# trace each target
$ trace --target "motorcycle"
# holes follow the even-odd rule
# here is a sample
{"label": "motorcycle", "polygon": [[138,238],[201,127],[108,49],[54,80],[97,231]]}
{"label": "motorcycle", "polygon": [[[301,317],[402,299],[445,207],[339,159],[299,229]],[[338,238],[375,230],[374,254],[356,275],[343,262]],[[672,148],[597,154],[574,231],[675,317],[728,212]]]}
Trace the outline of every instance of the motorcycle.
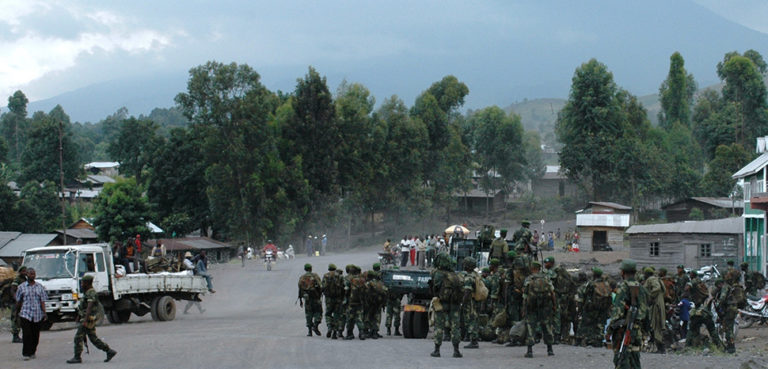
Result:
{"label": "motorcycle", "polygon": [[274,254],[273,250],[266,250],[264,254],[264,263],[268,272],[272,270],[272,265],[274,262]]}
{"label": "motorcycle", "polygon": [[712,264],[714,265],[709,265],[701,267],[698,271],[698,275],[701,280],[702,281],[709,286],[713,285],[716,279],[721,276],[721,274],[716,264]]}
{"label": "motorcycle", "polygon": [[765,295],[761,298],[754,299],[750,297],[747,300],[747,305],[745,309],[739,309],[740,316],[739,323],[740,328],[750,328],[755,322],[759,322],[759,324],[765,324],[768,320],[768,295]]}

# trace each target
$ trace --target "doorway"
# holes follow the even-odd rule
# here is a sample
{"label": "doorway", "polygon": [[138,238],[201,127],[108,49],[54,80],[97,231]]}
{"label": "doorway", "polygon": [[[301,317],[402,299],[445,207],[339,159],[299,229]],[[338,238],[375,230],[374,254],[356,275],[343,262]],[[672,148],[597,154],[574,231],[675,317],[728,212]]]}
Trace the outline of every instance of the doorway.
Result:
{"label": "doorway", "polygon": [[607,238],[607,231],[593,231],[593,239],[592,244],[593,251],[601,251],[606,249],[608,245]]}

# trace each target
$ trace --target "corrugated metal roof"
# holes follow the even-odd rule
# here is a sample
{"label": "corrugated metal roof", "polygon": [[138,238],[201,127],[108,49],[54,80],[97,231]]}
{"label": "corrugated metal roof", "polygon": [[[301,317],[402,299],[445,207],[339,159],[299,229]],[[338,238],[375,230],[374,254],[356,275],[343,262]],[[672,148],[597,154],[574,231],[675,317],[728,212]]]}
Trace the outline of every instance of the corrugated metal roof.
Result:
{"label": "corrugated metal roof", "polygon": [[612,202],[589,202],[588,208],[592,206],[601,206],[615,209],[620,210],[629,210],[633,209],[631,207]]}
{"label": "corrugated metal roof", "polygon": [[[184,237],[186,238],[164,239],[159,240],[166,248],[166,250],[171,251],[198,249],[198,250],[213,249],[231,247],[229,244],[218,241],[205,237]],[[156,245],[158,240],[152,240],[148,242],[152,246]]]}
{"label": "corrugated metal roof", "polygon": [[678,204],[691,200],[697,201],[717,207],[729,209],[734,208],[739,209],[744,207],[743,200],[741,199],[736,199],[732,201],[729,197],[692,197],[691,198],[685,199],[663,206],[662,209],[665,209]]}
{"label": "corrugated metal roof", "polygon": [[630,221],[630,214],[577,214],[576,225],[581,227],[587,226],[610,227],[625,228],[629,227]]}
{"label": "corrugated metal roof", "polygon": [[[66,232],[68,237],[72,237],[84,239],[98,239],[98,235],[92,230],[87,228],[78,228],[74,229],[67,229]],[[63,230],[56,230],[56,234],[63,234]]]}
{"label": "corrugated metal roof", "polygon": [[14,239],[21,235],[21,232],[0,232],[0,248],[1,248]]}
{"label": "corrugated metal roof", "polygon": [[756,173],[768,164],[768,152],[766,152],[748,164],[731,176],[735,179],[745,177]]}
{"label": "corrugated metal roof", "polygon": [[10,242],[0,249],[0,257],[20,257],[23,252],[31,248],[38,247],[42,247],[46,246],[57,237],[57,234],[20,234],[17,238]]}
{"label": "corrugated metal roof", "polygon": [[108,168],[116,168],[120,166],[119,162],[92,162],[84,165],[85,170],[86,169],[95,168],[101,168],[99,169]]}
{"label": "corrugated metal roof", "polygon": [[100,184],[109,183],[116,183],[116,180],[111,177],[103,175],[88,175],[86,181],[90,181],[94,183],[102,183]]}
{"label": "corrugated metal roof", "polygon": [[479,198],[492,198],[502,191],[500,190],[490,191],[489,195],[486,190],[480,189],[473,189],[466,192],[456,192],[453,197],[458,197]]}
{"label": "corrugated metal roof", "polygon": [[635,225],[629,228],[626,232],[628,234],[660,233],[699,233],[722,234],[739,234],[743,232],[744,223],[742,218],[738,217],[731,217],[723,219],[699,221],[689,221],[673,223],[642,225]]}

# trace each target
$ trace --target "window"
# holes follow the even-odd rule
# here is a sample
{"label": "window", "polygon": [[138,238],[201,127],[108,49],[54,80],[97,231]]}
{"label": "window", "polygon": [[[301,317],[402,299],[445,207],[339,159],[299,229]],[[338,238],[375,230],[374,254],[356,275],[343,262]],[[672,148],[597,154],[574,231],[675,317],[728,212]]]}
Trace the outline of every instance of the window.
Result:
{"label": "window", "polygon": [[105,265],[104,260],[103,253],[96,253],[96,258],[97,270],[98,272],[102,272],[105,271]]}
{"label": "window", "polygon": [[78,271],[80,276],[82,276],[88,272],[94,272],[95,270],[94,255],[90,253],[80,253],[80,259],[78,265]]}
{"label": "window", "polygon": [[712,253],[711,244],[700,244],[700,257],[711,257],[712,255]]}
{"label": "window", "polygon": [[659,242],[652,242],[651,244],[650,242],[649,256],[654,257],[658,257],[659,255]]}
{"label": "window", "polygon": [[744,183],[743,193],[744,197],[744,201],[750,201],[751,195],[751,183],[747,182]]}
{"label": "window", "polygon": [[756,181],[756,185],[752,188],[752,191],[756,193],[760,192],[764,192],[763,183],[765,182],[761,180],[757,180],[759,181]]}

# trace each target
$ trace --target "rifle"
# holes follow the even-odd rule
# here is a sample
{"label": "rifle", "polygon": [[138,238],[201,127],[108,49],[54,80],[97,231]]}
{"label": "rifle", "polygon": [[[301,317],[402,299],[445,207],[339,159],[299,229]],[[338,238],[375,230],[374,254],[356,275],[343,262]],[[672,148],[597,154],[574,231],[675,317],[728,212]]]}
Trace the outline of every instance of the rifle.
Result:
{"label": "rifle", "polygon": [[617,369],[621,367],[623,362],[627,359],[627,351],[631,342],[632,334],[635,324],[635,320],[637,316],[637,299],[639,292],[639,286],[630,286],[631,305],[628,310],[627,317],[627,326],[624,332],[619,350],[619,354],[616,367]]}
{"label": "rifle", "polygon": [[88,355],[90,354],[89,349],[87,337],[87,335],[84,335],[83,337],[83,341],[85,348],[86,352]]}

